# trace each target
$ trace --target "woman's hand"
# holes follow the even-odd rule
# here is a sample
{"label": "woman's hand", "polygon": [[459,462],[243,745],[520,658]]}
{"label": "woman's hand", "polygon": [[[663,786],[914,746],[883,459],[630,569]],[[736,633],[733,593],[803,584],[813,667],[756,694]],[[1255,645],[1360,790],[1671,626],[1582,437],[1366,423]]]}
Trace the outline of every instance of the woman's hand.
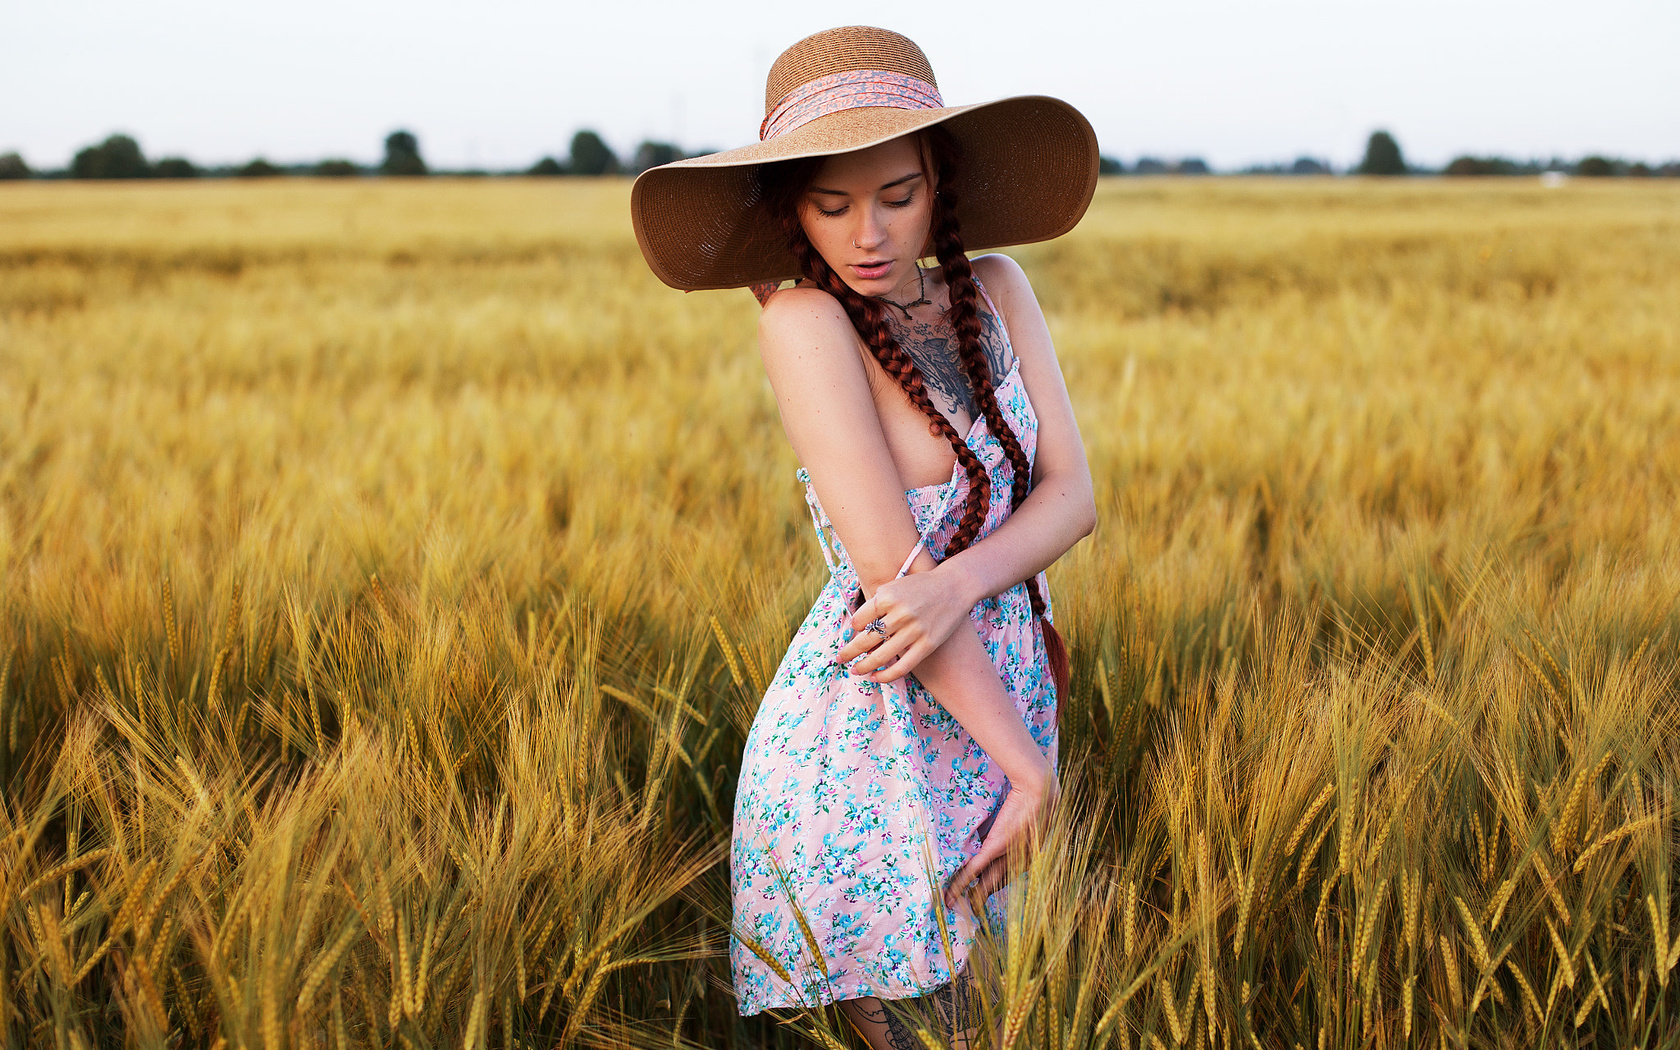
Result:
{"label": "woman's hand", "polygon": [[[956,580],[954,574],[934,568],[884,583],[850,618],[850,636],[835,658],[839,664],[852,664],[851,673],[877,683],[893,682],[912,672],[927,655],[939,648],[968,617],[977,601]],[[886,632],[884,636],[867,626],[879,618]]]}
{"label": "woman's hand", "polygon": [[951,877],[944,890],[946,907],[955,907],[958,902],[976,892],[982,902],[1010,880],[1009,864],[1011,848],[1018,844],[1034,850],[1057,800],[1058,790],[1053,771],[1049,772],[1039,784],[1018,784],[1011,780],[1010,790],[990,819],[980,850]]}

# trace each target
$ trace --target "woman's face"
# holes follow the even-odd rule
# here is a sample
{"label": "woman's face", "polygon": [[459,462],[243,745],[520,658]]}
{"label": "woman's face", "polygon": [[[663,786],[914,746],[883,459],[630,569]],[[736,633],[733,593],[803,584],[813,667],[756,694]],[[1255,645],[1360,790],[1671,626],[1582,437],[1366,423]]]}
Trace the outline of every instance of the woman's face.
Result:
{"label": "woman's face", "polygon": [[930,231],[934,186],[925,170],[916,137],[906,136],[860,151],[828,157],[819,169],[799,205],[800,223],[815,249],[848,286],[861,295],[901,300],[914,299],[919,280],[915,261],[922,255]]}

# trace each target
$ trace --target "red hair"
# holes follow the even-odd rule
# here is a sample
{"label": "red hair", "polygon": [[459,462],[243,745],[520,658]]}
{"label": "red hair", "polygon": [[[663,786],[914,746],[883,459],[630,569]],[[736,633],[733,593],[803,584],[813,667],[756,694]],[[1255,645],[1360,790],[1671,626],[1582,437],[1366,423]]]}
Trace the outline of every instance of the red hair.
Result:
{"label": "red hair", "polygon": [[[963,515],[946,551],[947,555],[966,549],[977,537],[990,499],[990,478],[979,458],[929,397],[921,371],[896,340],[887,321],[886,304],[860,294],[847,285],[813,246],[800,223],[799,204],[823,160],[818,156],[767,166],[763,174],[764,202],[778,214],[803,276],[838,300],[873,357],[929,420],[930,432],[947,438],[969,482]],[[1017,435],[1003,414],[996,397],[994,377],[983,352],[978,288],[962,243],[956,211],[959,197],[955,185],[961,157],[958,143],[948,131],[936,126],[919,134],[926,169],[929,161],[938,178],[929,238],[947,286],[950,306],[945,316],[954,333],[960,363],[982,415],[1012,466],[1011,508],[1018,508],[1031,490],[1031,464]],[[1068,675],[1067,648],[1052,623],[1044,619],[1046,607],[1036,575],[1025,580],[1033,615],[1039,619],[1058,697],[1065,695]]]}

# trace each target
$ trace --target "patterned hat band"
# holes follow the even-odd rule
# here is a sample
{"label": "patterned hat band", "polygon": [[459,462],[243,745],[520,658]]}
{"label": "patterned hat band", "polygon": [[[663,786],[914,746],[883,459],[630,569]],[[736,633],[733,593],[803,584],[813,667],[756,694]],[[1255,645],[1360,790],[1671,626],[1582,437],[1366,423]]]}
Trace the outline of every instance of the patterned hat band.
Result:
{"label": "patterned hat band", "polygon": [[880,70],[852,70],[832,74],[812,80],[789,92],[766,117],[761,125],[760,139],[766,141],[787,133],[819,117],[847,109],[870,107],[882,107],[912,110],[942,108],[944,103],[936,87],[926,81],[900,73]]}

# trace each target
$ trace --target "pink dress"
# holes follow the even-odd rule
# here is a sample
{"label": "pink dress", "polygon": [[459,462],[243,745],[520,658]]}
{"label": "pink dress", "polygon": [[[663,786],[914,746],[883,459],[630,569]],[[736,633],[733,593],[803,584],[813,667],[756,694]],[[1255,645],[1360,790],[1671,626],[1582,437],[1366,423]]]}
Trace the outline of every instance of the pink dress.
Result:
{"label": "pink dress", "polygon": [[[830,575],[766,691],[747,738],[734,809],[731,867],[734,916],[730,953],[741,1015],[782,1007],[810,1007],[863,996],[897,999],[922,995],[950,981],[965,966],[976,922],[966,903],[945,909],[939,889],[981,845],[979,830],[1007,793],[1007,780],[965,730],[912,676],[884,686],[853,678],[835,662],[859,580],[804,471],[799,471]],[[1056,696],[1042,636],[1023,583],[973,608],[972,621],[1024,723],[1052,763],[1056,756]],[[959,465],[949,481],[905,493],[925,548],[939,561],[962,516],[968,482]],[[1012,469],[1002,447],[981,417],[965,438],[990,473],[990,500],[979,535],[983,537],[1010,515]],[[1016,363],[995,387],[1000,406],[1031,463],[1036,451],[1037,423]]]}

